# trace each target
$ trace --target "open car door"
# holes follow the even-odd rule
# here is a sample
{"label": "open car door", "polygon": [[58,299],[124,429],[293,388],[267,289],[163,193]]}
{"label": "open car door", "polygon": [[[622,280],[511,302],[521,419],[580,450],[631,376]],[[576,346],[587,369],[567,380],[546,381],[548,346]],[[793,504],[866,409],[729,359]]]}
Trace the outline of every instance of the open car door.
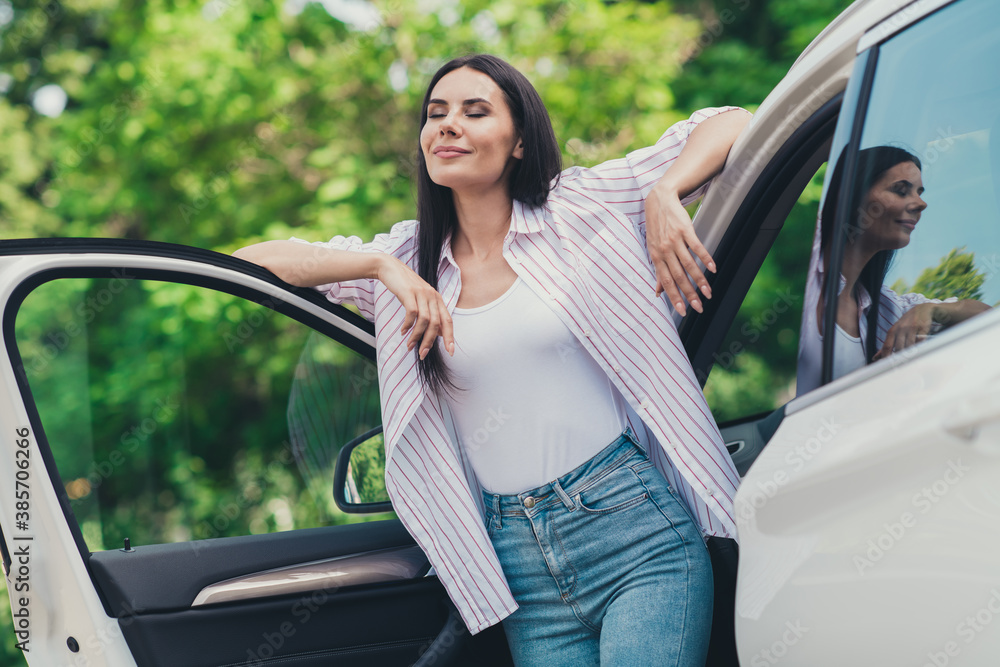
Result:
{"label": "open car door", "polygon": [[[331,304],[314,291],[291,288],[257,266],[217,253],[160,243],[75,239],[0,242],[0,424],[0,547],[19,642],[30,665],[313,665],[510,664],[501,629],[470,637],[450,609],[446,593],[418,547],[395,517],[349,525],[332,500],[333,469],[340,446],[380,424],[372,326],[354,313]],[[376,461],[369,474],[381,475]]]}

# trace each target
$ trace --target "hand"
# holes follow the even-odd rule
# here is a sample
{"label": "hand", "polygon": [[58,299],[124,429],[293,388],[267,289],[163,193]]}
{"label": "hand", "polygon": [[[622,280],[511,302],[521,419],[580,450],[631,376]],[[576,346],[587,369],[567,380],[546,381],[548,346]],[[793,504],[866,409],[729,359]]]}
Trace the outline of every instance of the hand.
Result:
{"label": "hand", "polygon": [[377,277],[399,300],[406,310],[406,315],[400,334],[405,337],[408,331],[407,351],[411,350],[419,344],[419,356],[421,360],[425,358],[438,336],[442,337],[449,355],[454,355],[454,340],[452,320],[442,296],[415,272],[396,258],[386,255],[378,271]]}
{"label": "hand", "polygon": [[937,305],[924,303],[916,306],[907,311],[888,331],[883,346],[873,357],[873,361],[885,358],[926,339],[935,321],[935,316]]}
{"label": "hand", "polygon": [[647,245],[657,277],[656,296],[664,292],[681,316],[686,315],[685,298],[699,314],[703,309],[694,285],[698,286],[706,299],[711,298],[711,290],[705,277],[692,256],[696,255],[710,271],[715,272],[716,267],[712,258],[695,234],[689,215],[682,205],[676,192],[662,181],[654,187],[645,201]]}

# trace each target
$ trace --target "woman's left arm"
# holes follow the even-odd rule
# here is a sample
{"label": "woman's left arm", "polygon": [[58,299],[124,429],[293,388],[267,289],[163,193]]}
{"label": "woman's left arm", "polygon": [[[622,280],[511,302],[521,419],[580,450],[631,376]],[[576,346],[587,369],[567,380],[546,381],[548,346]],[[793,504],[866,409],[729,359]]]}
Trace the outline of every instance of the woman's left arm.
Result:
{"label": "woman's left arm", "polygon": [[990,309],[987,304],[974,299],[965,299],[953,302],[931,303],[919,304],[908,310],[894,323],[887,333],[885,342],[880,350],[873,356],[873,360],[881,359],[924,340],[929,334],[934,323],[947,328]]}
{"label": "woman's left arm", "polygon": [[694,285],[698,286],[705,298],[711,298],[711,292],[705,277],[692,256],[693,252],[711,272],[715,272],[715,265],[710,255],[695,234],[690,217],[680,201],[714,176],[723,168],[732,144],[748,122],[751,116],[743,110],[730,110],[702,121],[690,134],[684,147],[674,162],[653,188],[645,200],[647,245],[657,276],[656,294],[665,293],[681,316],[686,315],[685,298],[698,313],[703,310]]}

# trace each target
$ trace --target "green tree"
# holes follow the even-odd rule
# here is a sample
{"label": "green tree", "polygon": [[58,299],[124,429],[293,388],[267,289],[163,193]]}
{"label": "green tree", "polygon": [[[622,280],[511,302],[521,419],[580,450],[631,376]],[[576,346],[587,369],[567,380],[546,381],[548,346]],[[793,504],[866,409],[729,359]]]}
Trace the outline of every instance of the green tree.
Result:
{"label": "green tree", "polygon": [[918,293],[932,299],[944,299],[951,298],[981,300],[983,295],[982,287],[987,277],[986,273],[976,269],[974,253],[963,248],[953,248],[936,266],[923,269],[912,286],[908,286],[903,279],[898,279],[891,288],[899,294]]}
{"label": "green tree", "polygon": [[[564,164],[592,164],[653,141],[672,123],[705,104],[758,104],[787,68],[798,51],[847,2],[783,0],[685,0],[669,3],[507,0],[376,1],[365,18],[334,17],[318,3],[277,3],[264,0],[179,0],[138,3],[14,0],[11,20],[0,26],[0,235],[7,237],[98,236],[169,241],[228,251],[245,243],[294,235],[314,239],[352,233],[366,238],[415,213],[412,182],[419,104],[426,79],[446,58],[469,51],[490,51],[508,59],[528,75],[546,101],[564,150]],[[269,349],[252,338],[238,352],[256,371],[233,379],[223,361],[215,328],[247,319],[252,309],[233,306],[220,321],[210,309],[199,314],[184,334],[201,354],[189,362],[189,386],[197,387],[187,419],[205,439],[239,436],[247,445],[236,461],[214,461],[210,447],[179,451],[170,444],[180,425],[165,419],[145,470],[138,459],[136,479],[120,482],[135,485],[136,511],[152,540],[212,516],[235,488],[248,489],[267,475],[270,442],[280,441],[287,417],[272,401],[286,389],[289,369],[270,359]],[[72,463],[83,472],[113,446],[123,427],[143,419],[149,406],[123,391],[120,380],[132,371],[110,359],[80,358],[109,370],[96,392],[111,397],[97,457]],[[311,512],[293,494],[287,474],[279,474],[231,529],[243,530],[276,520],[264,510],[271,500],[283,500],[298,513]],[[255,430],[210,420],[217,396],[236,387],[248,413],[266,415],[274,424]],[[109,514],[89,536],[103,544],[114,545],[134,518]],[[65,110],[50,117],[39,112],[40,91],[54,85],[67,94]],[[308,345],[266,319],[280,346]],[[154,311],[163,322],[124,320],[128,326],[147,329],[170,325],[170,312]],[[791,274],[779,266],[762,278],[781,290]],[[0,644],[4,665],[21,662],[10,641]],[[736,369],[756,375],[771,372],[747,357]],[[166,486],[144,489],[142,476],[153,470]],[[141,377],[164,396],[170,385],[152,374]],[[742,402],[741,383],[730,383],[725,396]],[[0,613],[3,636],[11,637],[8,609]],[[70,412],[85,408],[58,394]],[[344,359],[320,360],[343,368]],[[722,10],[736,7],[732,20]],[[206,308],[195,300],[185,308]]]}

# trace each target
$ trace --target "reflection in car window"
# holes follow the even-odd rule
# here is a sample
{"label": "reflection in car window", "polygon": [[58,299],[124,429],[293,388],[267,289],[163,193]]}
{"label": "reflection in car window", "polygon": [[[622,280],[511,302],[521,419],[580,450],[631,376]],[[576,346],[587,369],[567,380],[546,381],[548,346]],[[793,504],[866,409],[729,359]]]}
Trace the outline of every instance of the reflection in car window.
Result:
{"label": "reflection in car window", "polygon": [[798,394],[819,386],[822,368],[822,287],[829,260],[836,195],[841,188],[850,188],[850,205],[844,229],[844,256],[840,268],[840,295],[835,306],[834,379],[881,358],[906,359],[906,351],[944,330],[985,311],[1000,301],[1000,280],[995,279],[1000,258],[1000,93],[995,76],[983,77],[983,62],[1000,62],[1000,46],[992,29],[1000,20],[1000,5],[989,0],[964,0],[940,10],[881,46],[852,183],[843,183],[844,159],[833,169],[814,244],[814,255],[803,315],[798,374]]}
{"label": "reflection in car window", "polygon": [[73,513],[90,551],[120,548],[126,536],[136,545],[271,532],[348,522],[332,501],[333,465],[340,446],[379,423],[379,399],[372,362],[264,305],[202,287],[136,279],[125,272],[114,278],[63,278],[42,284],[26,297],[16,316],[16,340],[30,390]]}

